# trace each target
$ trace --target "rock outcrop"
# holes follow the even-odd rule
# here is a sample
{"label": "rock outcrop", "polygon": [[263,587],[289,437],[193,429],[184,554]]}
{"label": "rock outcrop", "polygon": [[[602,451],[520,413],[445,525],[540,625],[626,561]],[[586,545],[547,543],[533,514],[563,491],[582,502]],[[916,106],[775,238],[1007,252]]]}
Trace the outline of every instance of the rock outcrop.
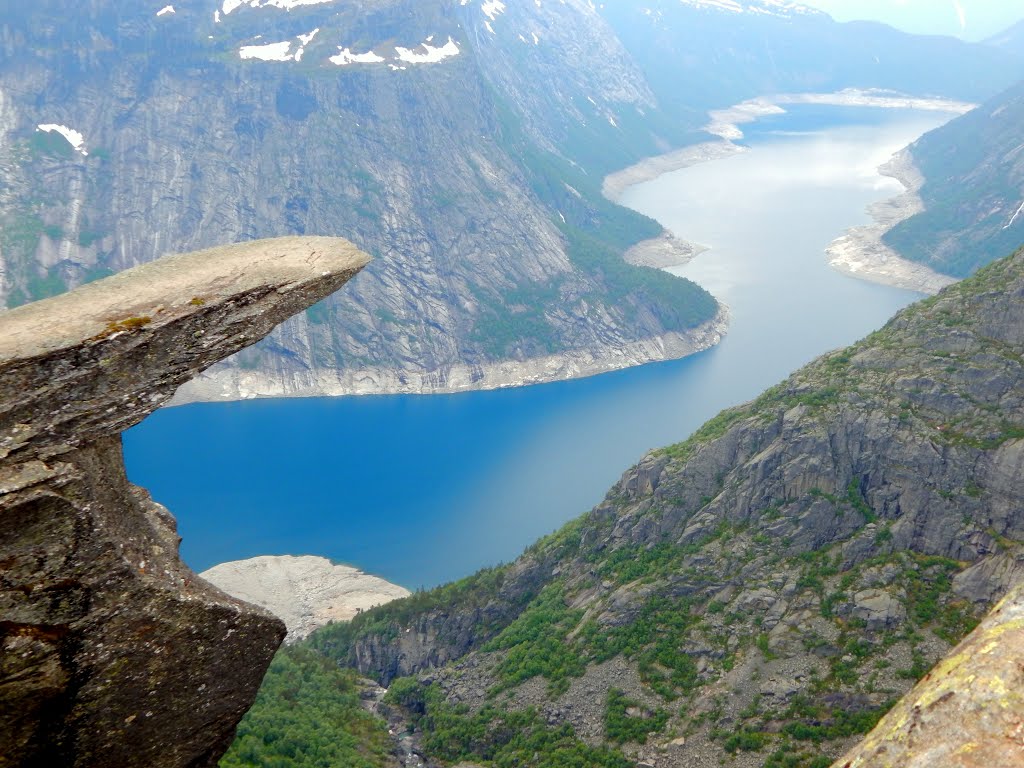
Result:
{"label": "rock outcrop", "polygon": [[263,556],[219,564],[198,575],[234,597],[265,608],[286,623],[289,642],[303,638],[319,627],[335,621],[347,621],[362,611],[410,595],[407,589],[349,566],[335,564],[322,556]]}
{"label": "rock outcrop", "polygon": [[286,629],[270,614],[227,596],[195,576],[177,557],[178,538],[172,516],[126,479],[119,435],[168,400],[193,374],[265,336],[276,324],[334,292],[368,262],[368,257],[346,241],[332,238],[297,237],[252,242],[170,257],[0,315],[0,766],[212,766],[229,744]]}
{"label": "rock outcrop", "polygon": [[[718,765],[810,768],[846,752],[934,665],[949,653],[996,601],[1021,582],[1024,546],[1024,250],[899,313],[886,327],[847,349],[826,354],[748,404],[721,413],[685,442],[648,454],[591,513],[535,545],[511,565],[373,611],[313,635],[314,646],[387,683],[396,675],[416,675],[439,722],[464,703],[472,717],[499,732],[502,713],[534,710],[546,726],[568,727],[587,744],[609,743],[614,711],[602,723],[591,706],[614,686],[649,707],[630,684],[637,679],[665,714],[651,734],[626,739],[625,758],[666,768]],[[1010,698],[1021,658],[1015,603],[1009,602],[967,649],[994,649],[988,662],[957,652],[931,674],[950,689],[977,672],[978,696],[971,685],[935,709],[926,693],[914,694],[886,727],[894,742],[915,721],[917,749],[957,711],[974,718],[966,746],[990,734],[1013,760],[988,765],[1014,765],[1020,753],[1008,751],[1024,712]],[[591,685],[597,670],[613,661],[632,671],[614,680]],[[887,762],[879,746],[866,767],[911,765],[898,757]],[[511,745],[466,746],[466,759]],[[898,719],[923,697],[927,701],[909,721]]]}
{"label": "rock outcrop", "polygon": [[834,764],[833,768],[929,768],[936,765],[945,768],[1011,768],[1024,764],[1024,585],[1011,592],[970,636],[932,670],[879,724],[860,745]]}

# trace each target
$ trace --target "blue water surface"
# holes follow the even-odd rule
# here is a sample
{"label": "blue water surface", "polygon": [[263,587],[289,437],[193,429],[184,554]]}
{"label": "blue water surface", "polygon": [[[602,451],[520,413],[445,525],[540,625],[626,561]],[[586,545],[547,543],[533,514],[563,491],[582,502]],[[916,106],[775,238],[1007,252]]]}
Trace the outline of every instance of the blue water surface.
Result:
{"label": "blue water surface", "polygon": [[432,396],[390,396],[273,400],[191,405],[161,410],[124,436],[129,476],[177,515],[185,561],[198,571],[220,562],[267,554],[315,554],[354,565],[411,588],[432,586],[515,557],[530,543],[593,506],[625,469],[649,449],[679,441],[724,407],[748,400],[818,354],[864,337],[917,295],[852,279],[826,266],[823,249],[847,227],[867,222],[863,207],[900,189],[873,171],[889,154],[949,117],[902,112],[852,125],[813,128],[801,114],[798,130],[787,131],[784,119],[751,136],[749,153],[672,173],[628,190],[622,202],[658,219],[675,233],[713,248],[677,272],[700,282],[732,308],[730,335],[718,347],[690,358],[580,380],[498,391]]}

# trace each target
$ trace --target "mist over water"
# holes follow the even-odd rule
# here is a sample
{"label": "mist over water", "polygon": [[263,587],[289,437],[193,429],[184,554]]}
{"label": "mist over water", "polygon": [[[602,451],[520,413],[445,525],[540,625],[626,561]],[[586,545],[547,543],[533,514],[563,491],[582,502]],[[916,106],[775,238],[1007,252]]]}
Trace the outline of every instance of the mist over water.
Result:
{"label": "mist over water", "polygon": [[161,410],[124,436],[129,478],[148,489],[178,517],[184,559],[198,571],[220,562],[265,554],[317,554],[360,567],[411,588],[434,585],[517,556],[528,544],[590,508],[645,450],[679,441],[724,407],[748,400],[815,356],[864,336],[917,297],[910,292],[863,283],[829,269],[823,249],[848,226],[866,223],[865,205],[900,191],[898,183],[878,177],[874,169],[894,152],[949,116],[864,111],[870,124],[820,128],[821,120],[799,111],[748,130],[751,152],[670,174],[628,190],[622,202],[659,220],[679,236],[713,248],[677,272],[701,283],[732,308],[733,322],[728,338],[716,348],[690,358],[575,381],[460,395],[356,397],[201,404]]}

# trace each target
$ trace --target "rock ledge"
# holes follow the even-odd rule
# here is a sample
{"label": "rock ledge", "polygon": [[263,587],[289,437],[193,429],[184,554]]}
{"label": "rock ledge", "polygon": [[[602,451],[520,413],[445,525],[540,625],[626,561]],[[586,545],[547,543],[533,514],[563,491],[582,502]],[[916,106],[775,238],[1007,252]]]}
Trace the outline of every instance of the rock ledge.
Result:
{"label": "rock ledge", "polygon": [[251,704],[265,670],[284,635],[284,624],[264,611],[233,599],[196,577],[180,560],[174,518],[125,477],[120,434],[167,401],[181,384],[206,367],[265,336],[278,322],[334,292],[370,260],[344,239],[301,237],[267,240],[168,257],[59,296],[0,314],[0,768],[17,765],[153,767],[212,766],[231,742],[237,722]]}

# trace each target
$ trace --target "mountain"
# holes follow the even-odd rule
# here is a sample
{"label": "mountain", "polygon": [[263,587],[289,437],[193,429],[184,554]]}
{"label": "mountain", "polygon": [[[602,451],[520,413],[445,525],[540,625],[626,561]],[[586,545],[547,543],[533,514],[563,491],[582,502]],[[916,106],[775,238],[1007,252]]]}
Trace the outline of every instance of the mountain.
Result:
{"label": "mountain", "polygon": [[652,452],[626,474],[593,511],[531,547],[515,562],[383,607],[314,634],[309,646],[391,686],[385,701],[415,724],[423,753],[441,762],[492,761],[498,765],[713,765],[733,754],[739,766],[825,766],[873,726],[901,695],[974,626],[980,617],[1024,572],[1024,520],[1019,503],[1024,485],[1024,254],[1023,250],[897,315],[884,328],[849,348],[824,355],[751,403],[723,412],[682,443]]}
{"label": "mountain", "polygon": [[[832,92],[856,84],[914,94],[934,94],[969,100],[996,93],[991,88],[997,80],[1009,85],[1019,69],[1010,71],[1008,54],[1000,50],[995,58],[985,48],[948,38],[912,36],[876,22],[835,23],[830,16],[797,3],[766,0],[758,2],[717,2],[713,0],[661,0],[641,5],[621,0],[605,4],[603,13],[650,82],[659,99],[670,105],[680,104],[699,109],[730,106],[753,96],[782,92]],[[970,61],[966,69],[956,62]],[[993,77],[1002,68],[1009,70]]]}
{"label": "mountain", "polygon": [[1024,20],[1021,20],[1007,29],[987,39],[985,42],[990,45],[1001,48],[1009,52],[1016,54],[1020,56],[1024,56]]}
{"label": "mountain", "polygon": [[706,110],[772,91],[862,86],[980,98],[1004,86],[1005,54],[990,47],[916,38],[881,27],[840,25],[791,3],[656,3],[645,16],[631,3],[546,2],[515,4],[447,0],[179,2],[164,7],[86,0],[69,9],[56,0],[43,0],[8,10],[0,21],[0,294],[12,306],[168,253],[275,234],[341,234],[379,258],[352,285],[349,301],[327,300],[192,385],[190,397],[450,390],[561,378],[685,354],[715,342],[723,329],[715,300],[695,285],[660,272],[624,265],[619,257],[632,243],[661,234],[658,224],[603,200],[599,189],[604,173],[700,138]]}
{"label": "mountain", "polygon": [[897,225],[884,236],[885,242],[903,256],[946,274],[962,277],[1024,243],[1024,133],[1021,127],[1024,116],[1024,82],[990,100],[980,107],[922,137],[909,148],[913,162],[925,179],[919,193],[925,207],[924,211]]}

